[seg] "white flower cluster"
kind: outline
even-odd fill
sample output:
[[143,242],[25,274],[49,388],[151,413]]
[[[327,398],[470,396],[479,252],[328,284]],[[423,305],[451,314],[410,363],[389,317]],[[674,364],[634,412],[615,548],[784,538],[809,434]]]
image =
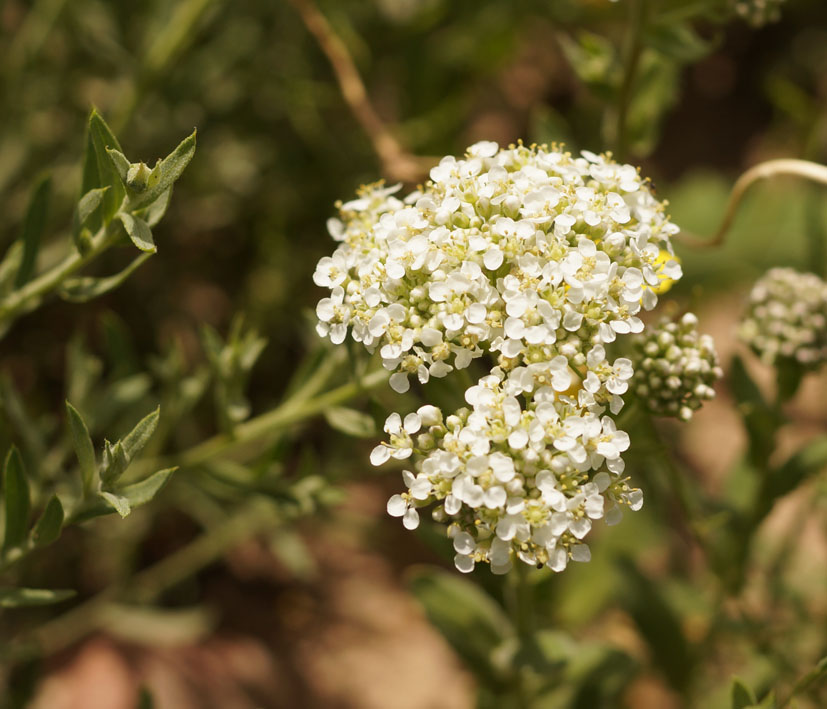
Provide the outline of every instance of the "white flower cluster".
[[553,147],[517,145],[502,150],[493,142],[474,144],[463,158],[446,157],[431,172],[431,181],[402,201],[380,185],[363,188],[358,199],[340,206],[340,218],[329,222],[330,234],[340,243],[333,256],[321,259],[313,280],[332,292],[318,304],[319,333],[338,343],[350,335],[372,352],[378,350],[395,391],[406,392],[412,375],[424,383],[485,356],[490,373],[465,392],[468,407],[446,417],[430,404],[404,417],[393,413],[385,424],[390,441],[375,447],[370,460],[378,466],[390,458],[413,460],[403,476],[407,491],[390,499],[387,510],[411,530],[419,524],[419,510],[432,504],[434,517],[448,525],[460,571],[470,571],[477,562],[489,562],[496,573],[508,571],[514,558],[562,571],[569,560],[587,561],[590,552],[583,540],[595,519],[617,522],[623,507],[640,508],[643,494],[626,483],[621,453],[630,445],[627,433],[617,430],[610,414],[618,413],[634,372],[630,359],[607,360],[606,346],[620,336],[643,331],[640,310],[654,308],[660,288],[681,276],[680,266],[672,256],[670,236],[678,231],[635,168],[613,162],[610,156],[583,152],[579,158]]
[[632,374],[631,362],[620,359],[607,364],[602,344],[589,350],[583,380],[571,370],[563,355],[548,362],[514,368],[507,374],[498,366],[465,393],[469,406],[444,419],[441,410],[428,405],[405,417],[392,413],[384,426],[391,439],[375,448],[370,459],[377,466],[391,457],[414,460],[414,470],[402,473],[407,491],[389,499],[388,513],[401,517],[408,530],[419,526],[419,508],[434,503],[433,518],[446,523],[456,551],[455,564],[460,571],[471,572],[476,562],[489,562],[494,573],[508,572],[514,555],[527,564],[546,565],[558,572],[565,568],[569,560],[588,561],[590,548],[582,541],[595,520],[605,517],[609,525],[619,521],[624,506],[636,511],[642,504],[642,492],[627,485],[621,453],[629,447],[629,435],[617,429],[599,401],[621,402]]
[[786,0],[734,0],[734,9],[736,14],[754,27],[761,27],[769,23],[775,22],[780,19],[781,7]]
[[693,313],[685,313],[677,323],[666,318],[644,334],[635,336],[634,344],[637,355],[634,362],[635,370],[632,389],[646,407],[654,413],[665,416],[673,416],[685,421],[690,419],[694,411],[700,408],[704,401],[715,397],[714,383],[723,376],[712,336],[699,334],[697,330],[698,319]]
[[798,272],[790,268],[773,268],[754,284],[749,297],[748,311],[740,324],[738,334],[767,364],[776,364],[779,359],[786,359],[808,368],[816,368],[827,360],[827,283],[816,275]]
[[660,281],[681,277],[680,265],[672,258],[669,237],[677,231],[635,168],[585,151],[580,158],[558,150],[520,146],[499,150],[495,142],[472,145],[464,159],[446,157],[431,172],[431,182],[402,201],[391,196],[395,188],[366,187],[358,199],[340,206],[341,218],[329,221],[330,234],[341,243],[332,256],[320,260],[313,281],[333,292],[318,303],[319,333],[338,343],[350,334],[372,352],[378,348],[396,391],[407,391],[411,375],[423,382],[467,366],[485,351],[496,353],[503,368],[552,359],[559,351],[569,357],[592,344],[613,342],[617,334],[643,331],[638,311],[655,307]]

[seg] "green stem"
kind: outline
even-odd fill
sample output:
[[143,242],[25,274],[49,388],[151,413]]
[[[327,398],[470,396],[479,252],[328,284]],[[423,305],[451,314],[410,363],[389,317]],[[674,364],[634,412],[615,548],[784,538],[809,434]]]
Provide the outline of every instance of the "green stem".
[[92,238],[88,250],[82,254],[75,251],[58,264],[20,288],[12,292],[0,301],[0,325],[7,326],[23,314],[36,308],[43,296],[55,290],[69,277],[109,248],[112,244],[112,238],[115,228],[111,225],[101,228]]
[[365,391],[375,388],[387,380],[389,372],[383,369],[372,371],[358,380],[350,382],[313,398],[302,401],[294,397],[274,409],[237,426],[231,436],[224,434],[217,435],[179,455],[171,458],[168,462],[183,468],[196,466],[218,455],[225,455],[249,444],[267,438],[277,431],[319,414],[329,407],[341,404]]
[[[521,645],[530,643],[535,627],[535,618],[532,589],[529,579],[530,568],[517,558],[514,569],[507,578],[508,585],[507,589],[506,604]],[[516,704],[519,709],[529,709],[531,705],[530,692],[526,686],[524,669],[516,663],[513,669],[513,685]]]
[[628,147],[628,115],[643,48],[643,31],[646,14],[646,0],[630,0],[629,29],[624,50],[623,65],[623,77],[618,96],[616,131],[615,137],[616,149],[616,156],[619,161],[625,160]]

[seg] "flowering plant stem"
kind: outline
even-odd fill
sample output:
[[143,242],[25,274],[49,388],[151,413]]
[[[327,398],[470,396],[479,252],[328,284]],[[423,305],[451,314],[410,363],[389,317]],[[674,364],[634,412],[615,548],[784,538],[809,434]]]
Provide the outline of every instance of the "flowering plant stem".
[[[319,395],[305,398],[300,391],[275,408],[237,426],[231,434],[219,434],[170,459],[182,468],[191,468],[219,456],[223,456],[270,437],[273,433],[317,415],[330,407],[339,405],[385,382],[390,373],[383,369],[372,371],[360,378]],[[150,462],[155,466],[158,461]]]
[[115,238],[117,225],[113,222],[100,229],[91,239],[88,250],[82,253],[75,251],[47,271],[0,300],[0,330],[6,327],[23,314],[36,308],[43,297],[59,288],[66,279],[111,247]]

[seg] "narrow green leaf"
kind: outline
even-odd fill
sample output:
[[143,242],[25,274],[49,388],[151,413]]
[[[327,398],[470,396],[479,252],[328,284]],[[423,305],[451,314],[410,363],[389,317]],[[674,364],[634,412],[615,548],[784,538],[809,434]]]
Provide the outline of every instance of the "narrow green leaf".
[[49,605],[61,602],[74,596],[77,592],[67,589],[45,589],[23,588],[0,588],[0,607],[9,608]]
[[149,253],[154,253],[157,251],[149,225],[141,218],[125,212],[121,212],[117,215],[123,224],[128,236],[134,245],[142,251]]
[[24,541],[28,527],[28,521],[30,510],[30,494],[22,459],[18,450],[13,445],[5,461],[4,477],[5,531],[3,551],[17,547]]
[[145,191],[130,196],[129,207],[133,210],[148,206],[161,197],[179,178],[195,153],[196,143],[196,130],[191,135],[179,144],[173,152],[153,168]]
[[107,153],[116,171],[123,182],[126,182],[128,173],[130,166],[130,162],[122,152],[116,149],[108,148]]
[[114,509],[123,519],[131,513],[131,507],[128,499],[120,495],[104,491],[99,494],[113,510]]
[[74,448],[79,462],[84,492],[86,494],[93,489],[97,472],[97,464],[95,458],[94,447],[86,425],[80,413],[67,401],[66,406],[71,434]]
[[514,635],[513,627],[496,602],[476,585],[451,573],[436,569],[421,568],[414,572],[409,582],[410,589],[424,609],[431,623],[438,629],[476,675],[490,680],[496,669],[492,663],[492,651]]
[[21,241],[23,245],[22,259],[15,280],[15,287],[19,288],[29,281],[34,273],[42,236],[45,229],[51,191],[51,179],[50,175],[44,175],[38,180],[33,191],[24,220]]
[[111,276],[99,278],[93,277],[82,277],[66,280],[58,293],[62,299],[71,302],[87,302],[103,295],[119,287],[147,260],[151,257],[153,253],[143,253],[138,256],[125,268],[120,272]]
[[140,482],[125,486],[117,492],[127,500],[131,507],[137,507],[145,504],[153,499],[165,485],[177,468],[170,468],[156,472]]
[[105,441],[104,446],[103,459],[100,471],[100,477],[103,488],[108,488],[119,479],[128,466],[129,459],[125,452],[121,441],[116,442],[113,446],[109,441]]
[[149,502],[157,495],[177,468],[171,468],[156,472],[145,479],[139,482],[121,487],[111,492],[107,491],[101,492],[97,499],[85,505],[81,511],[73,518],[77,522],[82,522],[98,516],[109,514],[115,509],[124,518],[133,509]]
[[173,188],[171,187],[164,192],[144,210],[143,215],[145,220],[150,227],[156,226],[164,216],[168,208],[171,198]]
[[48,502],[41,516],[37,522],[32,532],[32,542],[37,546],[45,546],[50,544],[57,540],[60,535],[64,519],[64,512],[62,504],[57,496],[53,495]]
[[125,438],[121,441],[128,460],[134,459],[141,451],[155,431],[157,427],[160,414],[160,407],[159,407],[142,419]]
[[93,189],[108,186],[112,188],[107,191],[96,215],[90,221],[90,227],[94,232],[104,224],[108,224],[120,207],[125,195],[125,190],[118,173],[107,152],[107,148],[117,149],[122,152],[121,146],[109,127],[97,111],[93,109],[89,118],[87,132],[87,144],[85,152],[81,193],[85,194]]
[[731,709],[745,709],[756,704],[756,700],[753,693],[739,678],[735,677],[732,682],[731,689]]
[[95,212],[101,204],[106,193],[110,189],[109,185],[104,187],[95,188],[85,193],[78,201],[73,214],[73,239],[80,250],[80,245],[78,242],[80,233]]
[[332,407],[324,411],[324,416],[331,427],[349,436],[365,438],[376,436],[376,427],[373,418],[367,414],[350,408],[342,407]]

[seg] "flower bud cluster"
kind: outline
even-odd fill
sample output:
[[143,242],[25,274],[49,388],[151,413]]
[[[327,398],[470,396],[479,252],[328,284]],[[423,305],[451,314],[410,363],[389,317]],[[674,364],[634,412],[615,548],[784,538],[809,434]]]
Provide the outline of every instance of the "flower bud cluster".
[[773,268],[754,284],[749,297],[748,311],[739,326],[738,335],[769,365],[777,364],[779,360],[789,360],[808,368],[819,367],[827,358],[827,283],[814,274],[801,273],[789,268]]
[[412,376],[424,383],[485,356],[491,371],[465,392],[467,406],[448,416],[430,404],[406,416],[391,414],[384,427],[389,439],[375,448],[370,461],[377,466],[391,458],[410,461],[402,476],[406,490],[390,499],[387,510],[409,529],[417,527],[424,507],[446,526],[454,544],[456,568],[466,572],[486,561],[495,573],[506,573],[515,559],[561,571],[570,560],[588,561],[589,549],[583,540],[595,520],[618,521],[625,507],[636,511],[642,504],[642,493],[627,484],[622,457],[630,438],[613,423],[635,372],[629,358],[607,359],[606,347],[620,336],[643,332],[640,310],[654,308],[661,291],[682,275],[669,241],[677,230],[637,169],[585,151],[577,158],[554,147],[517,145],[501,150],[493,142],[474,144],[462,159],[446,157],[431,172],[429,183],[402,200],[380,184],[363,188],[357,199],[340,206],[340,218],[329,221],[329,232],[340,243],[333,255],[320,260],[313,280],[332,292],[317,305],[318,332],[338,344],[348,336],[380,355],[395,391],[406,392]]
[[689,420],[704,401],[715,397],[713,384],[723,376],[712,336],[699,334],[697,330],[698,319],[693,313],[686,313],[677,322],[665,319],[644,334],[635,336],[634,343],[636,352],[634,377],[632,387],[634,393],[649,410],[655,414]]

